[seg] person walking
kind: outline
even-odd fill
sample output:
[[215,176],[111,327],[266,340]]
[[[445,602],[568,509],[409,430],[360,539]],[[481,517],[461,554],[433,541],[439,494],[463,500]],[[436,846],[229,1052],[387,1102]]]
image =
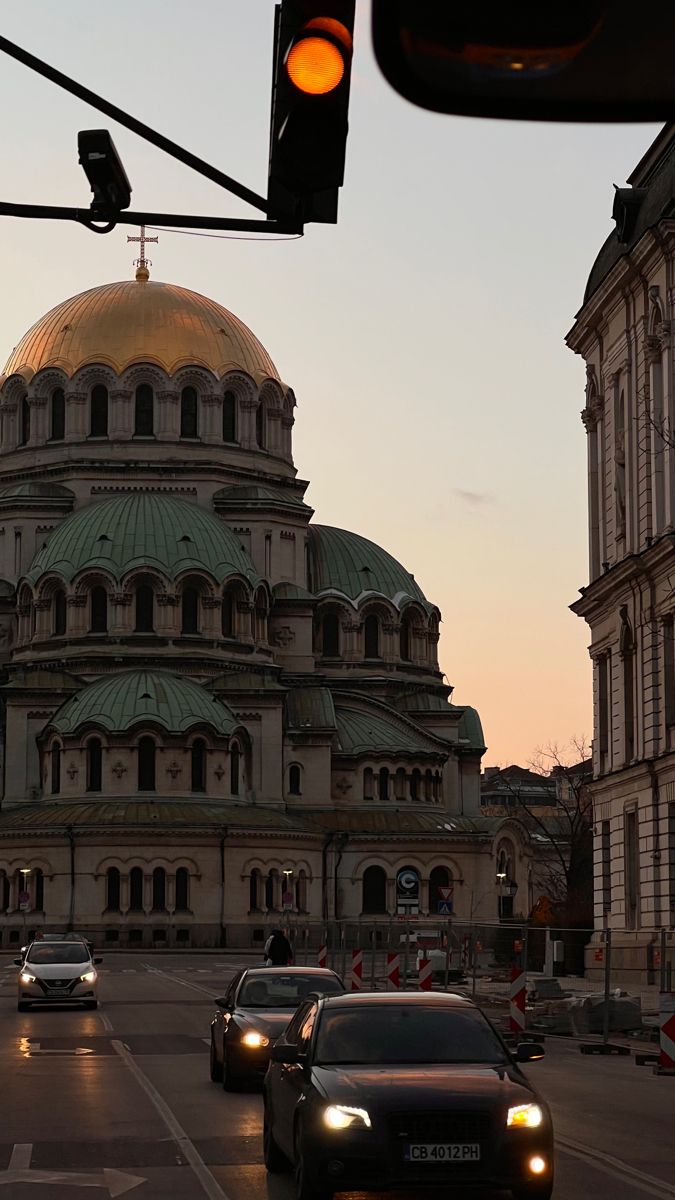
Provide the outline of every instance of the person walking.
[[285,966],[292,965],[293,961],[293,952],[290,943],[284,934],[280,929],[274,929],[267,941],[264,948],[265,961],[265,965],[272,966]]

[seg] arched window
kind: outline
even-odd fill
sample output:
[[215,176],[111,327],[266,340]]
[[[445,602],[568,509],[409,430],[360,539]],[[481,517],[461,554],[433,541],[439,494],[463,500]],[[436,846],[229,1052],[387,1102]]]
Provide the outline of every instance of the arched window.
[[44,874],[41,868],[36,868],[33,874],[33,902],[32,906],[33,910],[40,912],[44,912]]
[[60,790],[61,746],[57,743],[53,743],[51,750],[51,794],[59,794]]
[[5,913],[9,907],[10,899],[10,881],[6,871],[0,871],[0,913]]
[[185,635],[195,635],[199,633],[199,594],[196,588],[191,586],[187,586],[182,590],[181,605],[181,632]]
[[204,740],[200,738],[194,741],[191,748],[191,790],[194,792],[206,792],[206,744]]
[[295,882],[295,907],[298,912],[308,912],[307,893],[307,878],[305,870],[301,869]]
[[389,788],[390,774],[388,768],[383,767],[379,769],[378,782],[378,797],[380,801],[389,801]]
[[182,389],[181,398],[180,431],[181,438],[194,439],[198,438],[198,399],[196,390],[192,387],[186,387]]
[[86,749],[87,765],[87,791],[92,792],[100,792],[102,789],[102,744],[100,738],[92,738],[87,743]]
[[406,773],[404,768],[398,768],[395,774],[394,786],[395,796],[397,800],[406,800]]
[[256,412],[256,440],[259,448],[265,448],[266,430],[265,414],[263,402],[260,400]]
[[136,609],[135,632],[154,632],[154,596],[152,587],[144,584],[139,586],[136,591]]
[[102,586],[97,586],[92,589],[90,600],[90,631],[93,633],[106,633],[108,626],[108,616],[107,609],[108,599],[106,589]]
[[54,636],[61,636],[65,635],[66,629],[66,597],[63,589],[58,589],[54,592],[52,602],[53,624],[53,632]]
[[434,801],[439,802],[442,798],[442,777],[440,771],[436,771],[434,777]]
[[57,388],[52,392],[50,404],[50,440],[57,441],[63,440],[65,436],[65,396],[63,388]]
[[154,433],[154,395],[152,387],[148,384],[141,384],[136,388],[135,401],[134,436],[141,437],[151,437]]
[[421,797],[421,781],[422,777],[420,769],[415,768],[412,772],[410,780],[410,793],[412,801],[418,801]]
[[109,867],[106,873],[106,911],[113,912],[120,912],[120,872],[118,868],[114,867]]
[[234,636],[234,612],[233,597],[231,591],[227,591],[223,594],[221,608],[221,620],[222,636],[228,638]]
[[363,800],[373,800],[373,782],[374,778],[372,768],[366,767],[363,773]]
[[90,437],[108,437],[108,407],[109,401],[107,388],[103,385],[97,385],[92,389],[90,401]]
[[400,658],[405,661],[409,661],[411,657],[410,648],[410,617],[404,616],[401,621],[400,630]]
[[429,801],[433,801],[433,776],[431,770],[427,769],[425,773],[424,782],[424,792],[425,800]]
[[439,911],[439,903],[446,898],[440,894],[439,889],[447,887],[452,884],[452,874],[448,868],[444,866],[436,866],[431,870],[429,878],[429,914],[437,914]]
[[289,794],[294,795],[301,795],[301,769],[299,765],[294,764],[289,767]]
[[322,655],[325,657],[338,657],[340,653],[340,638],[339,619],[337,615],[333,613],[328,613],[323,617],[322,628]]
[[175,910],[179,912],[189,912],[189,872],[187,868],[183,867],[179,867],[176,872],[175,881]]
[[147,736],[140,738],[138,745],[138,791],[155,791],[155,770],[156,748],[155,743],[152,737]]
[[253,868],[251,872],[250,879],[249,911],[254,912],[260,910],[261,873],[258,868]]
[[19,445],[23,446],[27,445],[30,439],[31,425],[31,414],[30,407],[27,396],[24,395],[21,402],[20,411],[20,428]]
[[135,912],[143,911],[143,899],[144,883],[143,870],[137,866],[132,868],[129,874],[129,910]]
[[153,871],[152,882],[152,910],[155,912],[162,912],[166,910],[166,873],[164,868],[160,867],[156,867]]
[[232,391],[226,390],[223,397],[222,420],[222,436],[224,442],[234,443],[237,439],[236,434],[236,399],[235,395]]
[[230,790],[232,795],[238,795],[240,784],[240,750],[238,744],[234,743],[230,749]]
[[369,614],[365,620],[365,657],[369,659],[380,657],[379,642],[379,619],[375,614]]
[[265,885],[265,906],[268,911],[275,911],[279,908],[280,879],[278,871],[273,868],[268,874]]
[[362,913],[367,914],[385,914],[387,910],[386,894],[387,888],[386,871],[380,866],[375,865],[367,868],[363,873],[362,886]]

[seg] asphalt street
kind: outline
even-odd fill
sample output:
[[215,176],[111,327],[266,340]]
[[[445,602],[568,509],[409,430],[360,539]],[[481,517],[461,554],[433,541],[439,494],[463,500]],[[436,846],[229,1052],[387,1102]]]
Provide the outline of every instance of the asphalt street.
[[[109,955],[103,959],[99,1011],[49,1010],[16,1011],[16,970],[8,956],[0,956],[0,1200],[83,1200],[127,1195],[137,1200],[293,1200],[293,1185],[287,1177],[267,1177],[261,1158],[262,1099],[259,1093],[229,1095],[208,1076],[208,1035],[213,1003],[240,964],[235,958],[201,955]],[[656,1078],[649,1067],[638,1068],[632,1058],[583,1057],[575,1044],[549,1038],[546,1059],[526,1069],[554,1109],[557,1143],[555,1200],[579,1200],[588,1196],[618,1200],[643,1200],[647,1196],[675,1200],[675,1078]],[[454,1189],[453,1200],[465,1199]]]

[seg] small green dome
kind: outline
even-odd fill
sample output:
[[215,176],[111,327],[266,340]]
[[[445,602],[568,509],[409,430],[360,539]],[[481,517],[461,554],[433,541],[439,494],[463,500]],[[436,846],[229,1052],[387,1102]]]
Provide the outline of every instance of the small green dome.
[[185,500],[159,493],[133,493],[93,504],[75,513],[60,524],[32,562],[26,577],[33,583],[45,573],[55,572],[69,582],[83,570],[97,568],[110,573],[118,582],[134,567],[155,568],[172,579],[188,570],[207,570],[219,583],[234,574],[243,575],[253,582],[257,579],[255,568],[235,534],[211,513]]
[[362,536],[338,528],[319,525],[309,525],[311,590],[318,595],[324,592],[340,592],[355,601],[364,593],[375,592],[387,597],[400,609],[411,600],[419,601],[428,612],[434,607],[429,603],[411,574],[385,550]]
[[161,726],[169,733],[184,733],[196,726],[207,725],[221,736],[228,737],[239,724],[229,708],[193,681],[164,672],[134,671],[115,674],[94,682],[67,700],[51,720],[50,727],[64,735],[72,734],[86,725],[96,725],[110,733],[124,731],[144,722]]

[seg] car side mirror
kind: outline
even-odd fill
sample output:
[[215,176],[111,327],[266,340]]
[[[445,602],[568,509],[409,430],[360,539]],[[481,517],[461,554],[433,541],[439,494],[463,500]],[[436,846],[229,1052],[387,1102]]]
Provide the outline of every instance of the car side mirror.
[[526,1043],[522,1042],[517,1046],[516,1053],[516,1060],[519,1062],[530,1062],[542,1059],[545,1054],[544,1047],[536,1043]]
[[21,958],[17,958],[13,960],[15,966],[21,966],[23,965],[23,961]]
[[272,1046],[271,1055],[271,1061],[276,1062],[289,1064],[298,1063],[300,1060],[298,1046],[284,1043],[277,1043]]
[[214,1004],[220,1009],[225,1011],[228,1007],[228,1002],[226,997],[221,997],[214,998]]
[[99,965],[103,962],[103,958],[101,957],[94,957],[93,961],[95,965]]

